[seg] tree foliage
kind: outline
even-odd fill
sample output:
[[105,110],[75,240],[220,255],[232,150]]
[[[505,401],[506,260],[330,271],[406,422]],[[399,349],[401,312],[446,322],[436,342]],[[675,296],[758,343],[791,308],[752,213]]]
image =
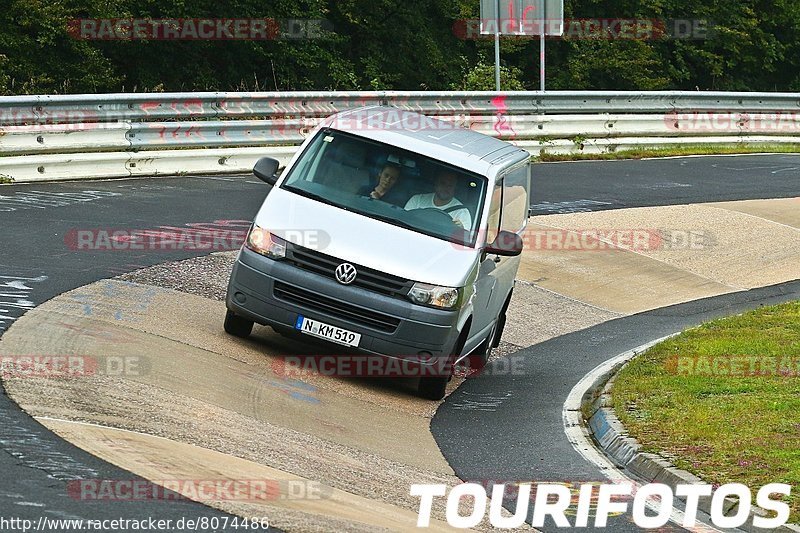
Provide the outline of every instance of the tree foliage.
[[[464,39],[458,21],[479,18],[477,0],[164,0],[3,0],[5,7],[0,13],[0,94],[108,92],[125,91],[276,90],[399,90],[494,89],[493,39]],[[548,89],[648,90],[665,89],[800,91],[800,3],[796,0],[707,0],[700,3],[689,0],[566,0],[566,17],[578,19],[655,19],[669,26],[673,20],[705,20],[713,24],[705,39],[547,39]],[[210,41],[78,40],[67,31],[71,20],[86,18],[130,18],[224,18],[324,19],[332,23],[333,33],[322,38],[255,41]],[[502,43],[503,89],[536,89],[539,85],[539,39],[504,38]]]

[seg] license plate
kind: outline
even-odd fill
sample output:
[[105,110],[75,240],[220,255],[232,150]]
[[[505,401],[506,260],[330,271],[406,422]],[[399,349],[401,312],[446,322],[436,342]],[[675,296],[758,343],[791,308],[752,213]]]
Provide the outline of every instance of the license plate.
[[353,332],[314,320],[309,319],[299,314],[294,328],[301,332],[310,335],[321,338],[340,344],[348,346],[358,346],[361,338],[361,334]]

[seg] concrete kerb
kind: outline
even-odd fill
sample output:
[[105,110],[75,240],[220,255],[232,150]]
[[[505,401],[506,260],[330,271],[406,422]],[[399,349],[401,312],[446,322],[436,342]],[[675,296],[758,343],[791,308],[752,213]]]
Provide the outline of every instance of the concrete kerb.
[[[687,471],[675,467],[669,459],[657,454],[642,452],[640,443],[628,435],[627,431],[612,409],[611,390],[619,371],[632,360],[655,345],[677,335],[676,333],[651,342],[619,355],[609,361],[609,366],[597,375],[582,398],[581,408],[584,428],[589,434],[596,445],[613,463],[635,477],[648,482],[665,484],[674,490],[678,484],[700,484],[704,483],[699,477]],[[752,508],[749,519],[740,529],[753,533],[765,531],[753,525],[753,517],[758,516],[766,517],[770,514],[758,508]],[[800,525],[786,524],[774,530],[783,533],[800,533]],[[739,502],[733,498],[726,498],[723,509],[726,515],[735,510]],[[711,497],[699,498],[698,509],[710,514]]]

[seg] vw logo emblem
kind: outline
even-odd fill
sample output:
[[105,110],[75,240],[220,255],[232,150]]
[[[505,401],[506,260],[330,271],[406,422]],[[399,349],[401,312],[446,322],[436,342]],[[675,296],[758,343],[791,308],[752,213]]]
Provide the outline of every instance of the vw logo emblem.
[[355,279],[357,275],[357,271],[355,267],[351,264],[347,263],[342,263],[336,268],[335,272],[335,276],[338,282],[342,284],[347,285],[351,284]]

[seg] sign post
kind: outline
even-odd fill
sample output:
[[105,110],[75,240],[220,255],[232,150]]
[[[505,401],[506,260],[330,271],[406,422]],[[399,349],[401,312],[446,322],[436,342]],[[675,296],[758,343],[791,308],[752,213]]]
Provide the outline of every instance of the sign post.
[[[545,93],[545,25],[547,21],[546,15],[547,7],[544,1],[541,11],[540,40],[540,91]],[[563,16],[563,8],[562,10],[562,18]]]
[[501,91],[500,70],[500,0],[495,0],[495,22],[496,26],[495,31],[495,69],[496,89],[497,93]]

